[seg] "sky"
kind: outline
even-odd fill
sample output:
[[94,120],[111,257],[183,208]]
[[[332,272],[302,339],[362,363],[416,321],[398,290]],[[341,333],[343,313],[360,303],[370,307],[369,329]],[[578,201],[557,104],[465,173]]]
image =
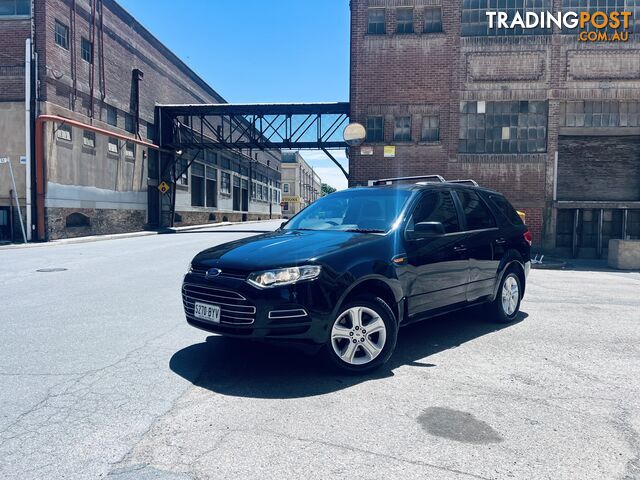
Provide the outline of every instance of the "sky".
[[[122,6],[229,102],[237,103],[294,102],[322,102],[349,101],[349,0],[181,0],[118,0]],[[347,184],[343,174],[321,151],[301,152],[325,182],[337,188],[346,188]],[[344,151],[334,151],[334,156],[347,168]]]

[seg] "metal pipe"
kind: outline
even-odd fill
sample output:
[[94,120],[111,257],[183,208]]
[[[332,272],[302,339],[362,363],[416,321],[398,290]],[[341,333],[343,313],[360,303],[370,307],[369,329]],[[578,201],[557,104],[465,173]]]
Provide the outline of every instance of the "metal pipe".
[[32,233],[31,188],[31,142],[32,138],[31,125],[31,94],[32,90],[31,85],[31,65],[32,55],[31,38],[27,38],[25,44],[25,156],[26,160],[25,171],[25,194],[26,224],[27,228],[26,237],[27,241],[31,241]]
[[557,201],[557,192],[558,172],[558,165],[559,153],[560,152],[556,151],[554,157],[553,183],[553,201]]
[[161,150],[159,146],[146,141],[97,127],[56,115],[40,115],[35,122],[35,160],[36,182],[36,214],[37,232],[38,240],[42,241],[46,240],[45,209],[46,183],[47,178],[46,171],[44,149],[44,124],[48,122],[57,122],[66,124],[89,131],[127,141],[152,149]]

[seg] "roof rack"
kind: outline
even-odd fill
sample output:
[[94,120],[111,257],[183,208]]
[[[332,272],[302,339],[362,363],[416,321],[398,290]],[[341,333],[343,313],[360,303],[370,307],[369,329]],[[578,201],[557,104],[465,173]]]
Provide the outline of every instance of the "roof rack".
[[415,183],[419,183],[416,181],[425,181],[425,183],[430,180],[432,182],[441,183],[445,183],[446,181],[442,176],[438,175],[429,175],[425,176],[402,177],[383,179],[375,180],[371,180],[368,182],[370,186],[391,185],[403,181],[415,181]]
[[448,181],[447,183],[463,184],[478,187],[479,185],[477,182],[471,179],[467,179],[465,180],[456,180]]

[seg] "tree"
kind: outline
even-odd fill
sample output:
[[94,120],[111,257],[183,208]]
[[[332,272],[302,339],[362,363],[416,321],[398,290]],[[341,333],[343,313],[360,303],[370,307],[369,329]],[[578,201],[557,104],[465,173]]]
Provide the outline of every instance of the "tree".
[[337,191],[336,189],[325,183],[322,183],[321,186],[321,196],[325,196],[335,192]]

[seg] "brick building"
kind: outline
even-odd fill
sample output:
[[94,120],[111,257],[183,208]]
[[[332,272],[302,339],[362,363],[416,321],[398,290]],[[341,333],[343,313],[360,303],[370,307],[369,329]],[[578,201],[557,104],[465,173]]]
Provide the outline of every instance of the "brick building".
[[351,0],[351,119],[367,126],[367,143],[350,151],[351,185],[365,183],[371,179],[407,175],[440,174],[449,179],[473,178],[482,185],[504,192],[520,210],[525,211],[537,248],[566,255],[590,257],[605,255],[609,238],[640,238],[640,30],[625,42],[588,43],[579,41],[577,31],[538,28],[530,30],[489,28],[486,10],[498,10],[510,13],[530,11],[622,10],[633,11],[632,32],[640,25],[640,3],[632,0],[611,0],[579,2],[573,0],[507,1],[473,0]]
[[[3,0],[0,5],[0,157],[10,157],[16,177],[18,197],[25,217],[27,203],[32,205],[31,225],[36,225],[35,193],[37,176],[44,180],[46,239],[93,234],[114,233],[138,230],[167,221],[159,211],[161,193],[157,189],[161,176],[158,153],[144,143],[157,143],[156,104],[224,103],[224,99],[129,14],[113,0]],[[217,220],[239,220],[280,216],[280,177],[279,152],[260,152],[251,158],[225,151],[206,152],[176,180],[175,219],[179,226]],[[12,189],[4,165],[0,165],[0,241],[9,239],[13,217],[13,238],[19,238],[15,201],[9,194]],[[44,125],[44,171],[36,170],[33,158],[35,135],[28,133],[39,115],[54,115],[106,130],[106,135],[61,122],[49,122]],[[32,89],[25,95],[26,39],[31,39]],[[178,163],[186,168],[197,151],[179,154]],[[27,167],[31,167],[31,195],[27,194]],[[25,123],[25,102],[31,105],[31,119]]]

